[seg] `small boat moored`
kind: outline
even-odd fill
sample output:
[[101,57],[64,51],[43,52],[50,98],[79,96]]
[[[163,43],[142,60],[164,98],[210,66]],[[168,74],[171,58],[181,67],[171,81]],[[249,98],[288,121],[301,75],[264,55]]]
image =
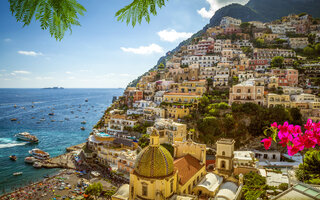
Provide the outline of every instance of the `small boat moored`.
[[50,157],[49,153],[46,152],[42,150],[36,148],[31,150],[30,149],[29,154],[38,159],[43,160],[49,159]]
[[55,113],[50,113],[47,115],[53,116],[54,114]]
[[22,175],[24,173],[22,172],[16,172],[12,174],[15,176]]
[[14,155],[10,155],[9,157],[12,161],[16,161],[17,159],[18,158]]
[[17,121],[17,118],[12,118],[11,121]]
[[79,129],[84,130],[85,130],[85,127],[82,127]]
[[43,165],[39,162],[35,162],[33,165],[34,168],[41,168],[42,166]]
[[32,164],[37,161],[37,159],[33,157],[27,157],[24,159],[25,163]]
[[82,121],[81,124],[86,124],[86,121]]

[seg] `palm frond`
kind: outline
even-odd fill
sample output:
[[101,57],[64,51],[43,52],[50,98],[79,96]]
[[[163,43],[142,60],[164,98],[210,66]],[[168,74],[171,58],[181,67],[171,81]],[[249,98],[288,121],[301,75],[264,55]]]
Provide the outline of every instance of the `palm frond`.
[[79,15],[83,15],[86,10],[82,5],[77,2],[77,0],[9,0],[10,6],[10,10],[12,14],[18,21],[23,23],[23,27],[29,25],[33,19],[40,22],[40,25],[43,30],[49,29],[49,32],[55,39],[60,41],[64,36],[65,32],[69,29],[72,33],[72,26],[80,26],[79,20]]
[[137,22],[141,24],[143,17],[149,24],[150,20],[150,14],[155,15],[153,16],[157,15],[157,7],[160,9],[164,6],[167,0],[133,0],[133,2],[116,12],[115,16],[116,16],[118,21],[126,21],[127,24],[131,23],[133,27],[135,26]]

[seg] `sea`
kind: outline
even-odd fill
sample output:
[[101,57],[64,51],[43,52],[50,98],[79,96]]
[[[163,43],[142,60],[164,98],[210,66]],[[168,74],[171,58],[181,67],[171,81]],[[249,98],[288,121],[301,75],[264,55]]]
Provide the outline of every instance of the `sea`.
[[[31,165],[24,163],[24,158],[29,156],[29,150],[36,148],[41,149],[49,153],[51,157],[57,156],[64,153],[67,147],[85,142],[93,127],[99,120],[108,106],[112,103],[113,96],[121,96],[124,89],[117,89],[0,89],[0,195],[39,180],[43,179],[44,176],[57,173],[58,169],[36,169]],[[39,144],[30,144],[26,142],[17,140],[14,135],[21,132],[28,132],[36,136],[39,140]],[[15,154],[18,158],[17,161],[11,161],[8,157]],[[19,176],[12,176],[16,172],[24,172]],[[16,118],[16,121],[11,121],[12,118]],[[82,121],[86,121],[86,124],[81,124]],[[85,130],[81,130],[80,127],[85,127]],[[48,113],[55,113],[52,116]]]

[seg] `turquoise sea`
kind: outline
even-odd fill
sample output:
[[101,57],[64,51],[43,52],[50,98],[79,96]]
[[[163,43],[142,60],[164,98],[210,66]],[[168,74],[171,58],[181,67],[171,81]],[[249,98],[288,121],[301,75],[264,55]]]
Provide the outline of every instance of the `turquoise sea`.
[[[65,148],[74,145],[85,142],[93,127],[101,117],[104,111],[112,102],[112,97],[122,95],[124,89],[0,89],[0,194],[25,185],[32,182],[42,179],[44,175],[55,173],[58,169],[36,169],[29,165],[24,163],[24,158],[29,155],[28,151],[34,148],[39,148],[50,153],[50,156],[56,156],[65,152]],[[25,142],[16,140],[14,135],[20,132],[28,132],[38,137],[40,142],[37,144],[29,144]],[[9,160],[9,156],[15,154],[18,158],[17,162]],[[13,172],[23,172],[22,176],[13,176]],[[82,126],[86,128],[84,131],[79,128]],[[11,121],[12,118],[17,118],[17,121]],[[48,113],[55,113],[49,117]],[[82,121],[86,121],[86,124],[81,124]],[[88,102],[84,101],[88,98]],[[15,109],[14,105],[18,106]]]

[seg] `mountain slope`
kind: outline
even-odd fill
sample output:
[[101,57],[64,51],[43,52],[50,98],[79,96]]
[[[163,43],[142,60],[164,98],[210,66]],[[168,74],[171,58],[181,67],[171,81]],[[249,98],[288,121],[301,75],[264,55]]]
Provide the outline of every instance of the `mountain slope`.
[[[234,3],[226,6],[219,9],[210,20],[209,24],[207,24],[204,28],[193,35],[188,39],[182,42],[174,49],[170,51],[164,56],[159,59],[157,63],[152,69],[155,69],[161,62],[165,64],[166,58],[168,57],[178,50],[181,46],[189,44],[192,40],[194,38],[199,36],[207,30],[208,28],[219,25],[221,20],[224,16],[228,16],[240,19],[245,22],[250,21],[260,21],[264,22],[273,21],[279,19],[284,16],[291,14],[299,14],[303,12],[310,14],[315,18],[320,17],[320,0],[250,0],[246,5],[242,5]],[[141,76],[131,82],[128,86],[135,86],[141,77]]]

